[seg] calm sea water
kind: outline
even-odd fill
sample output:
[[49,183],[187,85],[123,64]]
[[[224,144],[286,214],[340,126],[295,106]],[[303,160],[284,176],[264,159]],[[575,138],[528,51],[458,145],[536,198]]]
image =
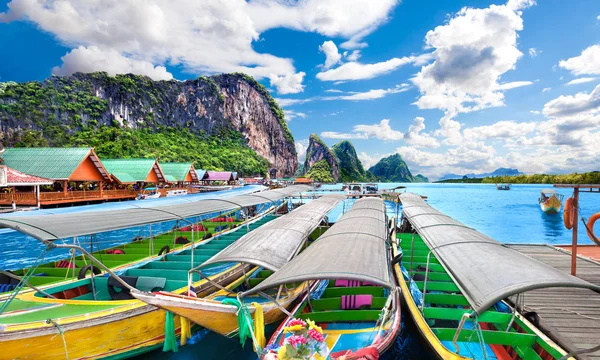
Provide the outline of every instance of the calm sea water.
[[[530,243],[571,244],[571,231],[564,229],[561,214],[547,215],[542,212],[537,201],[541,189],[549,187],[540,185],[514,185],[510,191],[498,191],[493,184],[387,184],[380,184],[380,188],[391,188],[401,185],[407,186],[408,190],[428,197],[428,203],[439,210],[501,242],[508,243]],[[197,335],[194,343],[182,347],[178,353],[164,353],[157,351],[138,358],[167,359],[256,359],[250,346],[242,348],[236,339],[226,339],[216,334],[205,331]],[[32,264],[42,247],[33,239],[12,231],[0,230],[0,269],[15,269]],[[410,319],[404,319],[405,327],[392,352],[386,355],[385,359],[427,359],[428,355],[424,345],[418,336]],[[580,193],[580,216],[587,218],[594,213],[600,211],[600,195]],[[132,230],[123,240],[112,236],[106,246],[125,241],[129,241],[136,230]],[[579,234],[579,244],[592,244],[581,225]],[[337,219],[342,213],[345,205],[341,205],[330,214],[330,219]],[[395,215],[397,208],[395,203],[386,203],[388,215]],[[566,197],[573,195],[571,189],[555,189]],[[333,189],[337,186],[325,186],[324,189]],[[346,210],[352,201],[346,201]],[[103,205],[96,205],[99,211]],[[61,254],[53,254],[55,258]],[[107,209],[112,205],[106,204]]]

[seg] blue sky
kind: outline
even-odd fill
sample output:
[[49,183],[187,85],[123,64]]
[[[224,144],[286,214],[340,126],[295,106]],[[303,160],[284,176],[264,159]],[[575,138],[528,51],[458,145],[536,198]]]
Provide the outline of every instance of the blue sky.
[[51,75],[103,70],[112,73],[140,73],[156,79],[186,79],[219,72],[244,71],[256,77],[269,88],[284,108],[301,158],[310,133],[318,133],[329,146],[343,139],[351,139],[367,168],[382,157],[399,152],[413,171],[435,178],[447,173],[487,172],[498,167],[515,167],[527,173],[589,171],[598,170],[600,131],[600,20],[600,4],[597,0],[487,1],[347,0],[280,2],[230,0],[190,2],[133,1],[67,0],[60,1],[0,0],[0,81],[41,80]]

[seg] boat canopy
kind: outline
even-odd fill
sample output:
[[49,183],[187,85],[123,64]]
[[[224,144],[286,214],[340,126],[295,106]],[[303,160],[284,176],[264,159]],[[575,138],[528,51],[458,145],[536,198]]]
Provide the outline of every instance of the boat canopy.
[[92,234],[167,221],[184,219],[222,211],[228,211],[243,207],[276,201],[300,192],[307,190],[308,186],[297,185],[284,188],[251,194],[240,195],[217,199],[208,199],[200,198],[196,201],[176,204],[162,205],[158,202],[146,205],[140,205],[133,208],[105,211],[81,212],[42,215],[6,216],[0,217],[0,228],[11,228],[45,242],[84,235]]
[[297,254],[299,250],[312,232],[316,229],[323,219],[338,203],[346,198],[344,195],[326,195],[310,202],[287,214],[266,224],[244,236],[202,264],[201,267],[211,264],[227,262],[241,262],[263,267],[267,269],[275,271],[279,269]]
[[443,266],[450,274],[476,313],[480,314],[499,301],[513,295],[536,289],[554,287],[574,287],[591,289],[598,292],[600,287],[547,265],[508,247],[444,214],[425,203],[421,196],[411,193],[406,193],[399,196],[403,206],[403,214]]
[[280,285],[310,280],[317,280],[326,279],[333,280],[340,279],[362,281],[387,287],[393,287],[389,267],[388,254],[386,242],[387,238],[386,211],[383,200],[376,198],[363,198],[357,200],[349,211],[344,214],[329,230],[305,250],[268,278],[242,295],[243,296]]
[[541,193],[548,194],[557,194],[557,191],[553,189],[543,189],[542,188]]

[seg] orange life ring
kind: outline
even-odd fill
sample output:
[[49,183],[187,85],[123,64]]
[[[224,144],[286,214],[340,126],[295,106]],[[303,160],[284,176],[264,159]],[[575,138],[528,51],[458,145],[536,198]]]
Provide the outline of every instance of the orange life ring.
[[593,233],[592,233],[594,228],[594,224],[596,221],[596,220],[600,219],[600,213],[596,213],[589,218],[587,224],[587,229],[586,229],[588,237],[593,241],[595,242],[596,241]]
[[566,201],[566,203],[564,207],[563,218],[565,227],[569,230],[573,228],[574,224],[574,211],[573,213],[574,208],[573,203],[574,201],[572,197],[569,197]]

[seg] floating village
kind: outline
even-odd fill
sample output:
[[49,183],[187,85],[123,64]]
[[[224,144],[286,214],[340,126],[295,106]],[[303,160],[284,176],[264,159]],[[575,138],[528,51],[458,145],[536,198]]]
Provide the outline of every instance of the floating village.
[[[251,344],[258,359],[380,359],[393,349],[408,320],[412,322],[432,357],[443,359],[593,359],[600,356],[598,344],[600,337],[600,243],[592,229],[600,213],[578,225],[580,194],[600,191],[599,185],[560,185],[540,191],[539,205],[543,213],[562,213],[565,228],[573,230],[572,243],[555,245],[503,244],[435,209],[424,196],[411,192],[408,185],[380,190],[377,183],[350,183],[338,186],[314,184],[310,179],[239,179],[235,172],[214,172],[195,169],[190,163],[164,163],[150,159],[100,159],[91,148],[6,149],[2,154],[3,187],[2,200],[7,210],[0,218],[0,227],[30,236],[44,246],[33,266],[13,271],[0,270],[0,342],[5,350],[0,358],[27,359],[125,359],[153,351],[176,352],[203,330]],[[578,246],[577,226],[584,226],[595,245]],[[119,245],[107,247],[104,234],[123,234]],[[111,204],[109,209],[72,206],[82,202]],[[53,261],[43,260],[51,253],[67,249],[68,255]],[[565,201],[555,189],[568,187],[574,194]],[[497,188],[511,191],[509,183]]]

